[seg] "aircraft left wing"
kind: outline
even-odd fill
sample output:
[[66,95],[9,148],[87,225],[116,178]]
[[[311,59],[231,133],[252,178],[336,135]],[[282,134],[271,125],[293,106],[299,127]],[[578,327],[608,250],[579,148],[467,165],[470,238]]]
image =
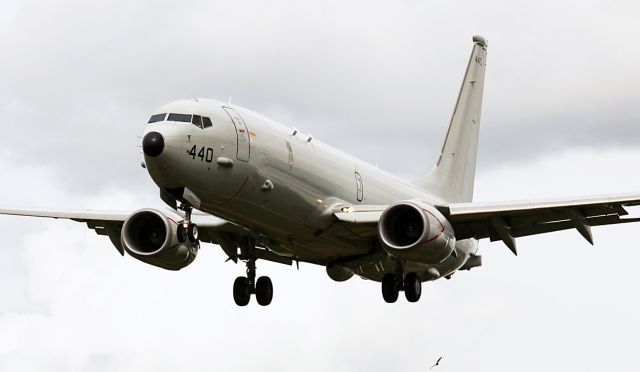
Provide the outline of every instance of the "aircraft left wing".
[[624,217],[630,215],[624,207],[640,205],[640,194],[628,194],[626,195],[594,197],[568,200],[556,200],[510,203],[458,203],[439,208],[452,224],[458,239],[474,238],[479,239],[488,238],[492,241],[502,240],[513,253],[517,254],[515,238],[519,237],[570,229],[575,229],[592,245],[593,239],[590,227],[603,225],[638,222],[640,218]]
[[[72,220],[85,223],[99,235],[108,236],[120,254],[124,256],[125,250],[121,243],[121,230],[124,222],[134,211],[73,210],[25,208],[14,208],[10,209],[0,208],[0,215],[10,215]],[[239,257],[237,250],[237,244],[242,236],[253,236],[252,232],[240,226],[214,216],[199,212],[194,212],[191,219],[198,227],[200,241],[219,245],[232,261],[237,261]],[[280,256],[270,251],[259,241],[259,237],[255,236],[258,253],[261,259],[291,265],[292,259]],[[168,217],[178,221],[184,217],[171,210],[162,212]]]
[[[488,238],[492,241],[502,240],[513,253],[517,254],[515,238],[575,228],[589,243],[594,244],[590,227],[595,226],[635,222],[640,222],[640,218],[630,217],[625,207],[640,205],[640,194],[625,194],[627,195],[606,196],[565,200],[549,200],[507,203],[455,203],[443,206],[436,206],[452,225],[457,239],[484,239]],[[340,209],[334,213],[337,219],[350,225],[360,225],[360,235],[367,237],[377,233],[377,222],[386,206],[354,206]],[[362,232],[368,229],[368,234]]]

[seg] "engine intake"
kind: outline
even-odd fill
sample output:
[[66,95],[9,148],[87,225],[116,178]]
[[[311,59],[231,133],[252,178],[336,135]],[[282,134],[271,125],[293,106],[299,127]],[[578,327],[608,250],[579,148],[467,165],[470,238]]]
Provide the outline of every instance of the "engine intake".
[[182,243],[177,240],[177,223],[159,211],[152,209],[144,209],[135,212],[127,218],[122,228],[121,241],[124,248],[132,257],[149,264],[170,270],[179,270],[189,265],[197,257],[198,244],[188,242]]
[[449,257],[455,248],[455,237],[452,227],[446,219],[437,209],[430,205],[419,201],[403,201],[389,207],[384,211],[379,221],[378,228],[379,237],[384,244],[385,249],[391,254],[402,259],[430,264],[438,263]]

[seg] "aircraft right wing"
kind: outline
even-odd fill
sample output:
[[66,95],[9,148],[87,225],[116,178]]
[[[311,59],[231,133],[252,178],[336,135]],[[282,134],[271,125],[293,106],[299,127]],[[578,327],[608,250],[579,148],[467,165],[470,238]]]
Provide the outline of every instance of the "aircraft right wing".
[[[0,208],[0,215],[9,215],[35,217],[72,220],[77,222],[86,223],[88,228],[92,229],[99,235],[108,236],[115,247],[122,256],[126,253],[121,241],[121,230],[124,222],[133,211],[109,211],[87,210],[50,209],[34,208]],[[250,236],[257,239],[254,233],[240,226],[206,213],[194,212],[191,219],[198,227],[201,241],[219,245],[232,261],[236,262],[240,259],[245,259],[238,252],[237,248],[240,240],[243,236]],[[292,265],[292,258],[278,255],[269,250],[261,241],[256,240],[256,248],[259,258],[288,265]],[[167,210],[163,214],[167,217],[177,221],[182,219],[183,215],[171,210]]]

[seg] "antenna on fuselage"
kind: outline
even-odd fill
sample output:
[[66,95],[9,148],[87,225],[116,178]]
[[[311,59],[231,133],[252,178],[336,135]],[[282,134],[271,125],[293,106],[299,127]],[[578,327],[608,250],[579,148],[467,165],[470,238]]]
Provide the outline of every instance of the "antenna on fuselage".
[[230,104],[232,103],[232,96],[229,96],[228,99],[227,103]]

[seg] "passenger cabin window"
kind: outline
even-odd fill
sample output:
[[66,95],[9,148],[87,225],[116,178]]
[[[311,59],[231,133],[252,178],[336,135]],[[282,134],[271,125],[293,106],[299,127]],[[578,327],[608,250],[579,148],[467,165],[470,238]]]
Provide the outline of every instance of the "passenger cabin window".
[[169,113],[167,120],[170,121],[186,122],[189,123],[192,121],[192,115],[188,114]]
[[202,121],[202,117],[198,115],[193,115],[192,122],[195,125],[202,129],[203,127]]
[[158,114],[151,116],[151,117],[148,122],[149,123],[153,123],[161,121],[164,121],[166,116],[166,113],[161,113],[163,114]]
[[205,129],[211,127],[212,127],[212,122],[210,118],[208,117],[203,117],[203,125]]

